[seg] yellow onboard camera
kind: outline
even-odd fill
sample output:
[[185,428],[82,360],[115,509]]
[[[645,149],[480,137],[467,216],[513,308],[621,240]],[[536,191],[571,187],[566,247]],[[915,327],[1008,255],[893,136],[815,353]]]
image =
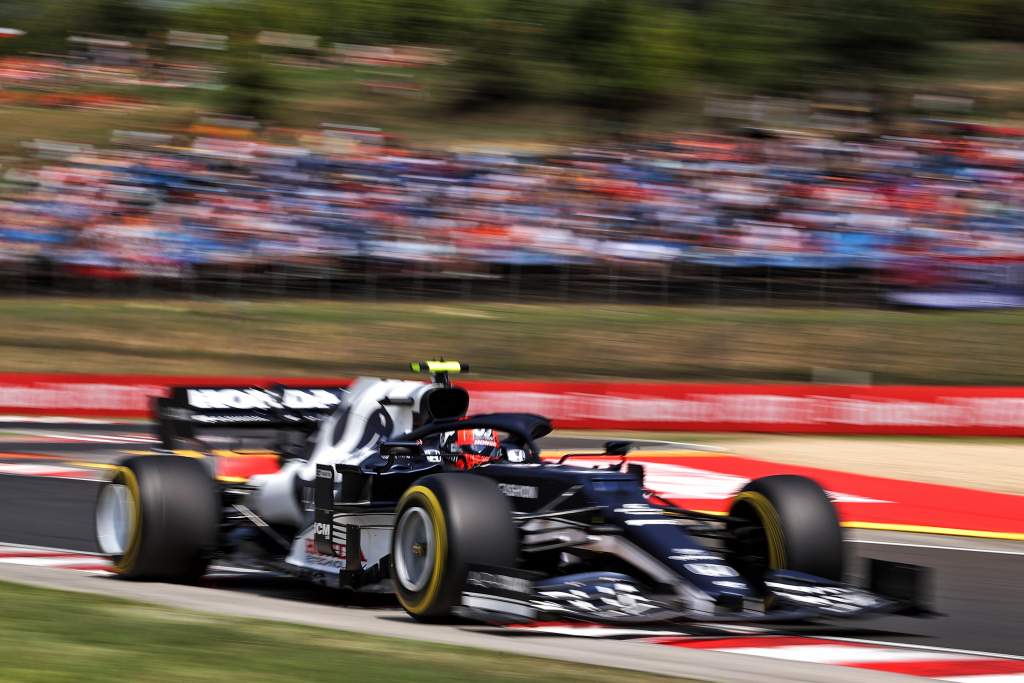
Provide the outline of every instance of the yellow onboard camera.
[[450,382],[449,375],[463,373],[469,371],[469,365],[458,361],[432,360],[420,361],[410,363],[410,367],[413,372],[420,373],[427,373],[431,374],[433,383],[442,384],[446,386],[450,386]]

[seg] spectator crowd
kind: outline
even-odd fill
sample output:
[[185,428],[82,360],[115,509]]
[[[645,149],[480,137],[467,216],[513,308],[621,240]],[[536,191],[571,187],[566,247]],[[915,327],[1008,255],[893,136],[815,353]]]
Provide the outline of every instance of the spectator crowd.
[[40,264],[74,273],[111,277],[176,277],[201,267],[329,266],[350,259],[393,265],[414,262],[433,269],[619,263],[656,267],[680,263],[734,267],[882,269],[896,260],[958,258],[1024,260],[1024,138],[1016,131],[986,129],[913,137],[874,137],[851,142],[793,132],[738,137],[700,134],[612,143],[539,156],[510,153],[463,153],[428,151],[401,146],[374,132],[294,131],[285,145],[279,137],[225,138],[199,135],[187,142],[79,149],[8,172],[0,200],[0,263]]

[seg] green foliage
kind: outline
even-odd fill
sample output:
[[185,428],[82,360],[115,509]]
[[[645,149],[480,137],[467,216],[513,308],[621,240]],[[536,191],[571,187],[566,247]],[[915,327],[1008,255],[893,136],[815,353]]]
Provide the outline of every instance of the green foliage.
[[465,106],[500,102],[512,99],[555,99],[577,104],[603,117],[625,120],[681,91],[687,83],[694,50],[684,12],[638,0],[582,0],[560,3],[518,2],[509,0],[496,6],[469,41],[458,66],[469,86],[460,102]]
[[134,37],[143,37],[166,29],[167,16],[154,6],[139,0],[92,0],[92,2],[81,2],[78,6],[79,19],[74,28],[78,32]]
[[[464,110],[497,103],[542,101],[578,106],[595,117],[626,123],[645,110],[681,98],[696,80],[714,88],[753,93],[804,93],[831,86],[883,91],[895,76],[919,71],[935,61],[929,49],[937,39],[975,38],[1024,39],[1024,0],[665,0],[233,0],[189,0],[172,4],[141,0],[1,0],[0,24],[28,30],[28,36],[0,43],[0,51],[62,50],[71,31],[154,37],[167,28],[228,34],[233,45],[248,44],[261,29],[319,35],[322,43],[437,45],[453,49],[457,58],[442,83],[455,83],[453,101]],[[229,57],[232,110],[267,111],[268,75],[261,64],[244,65]],[[245,58],[259,62],[255,48]]]
[[917,71],[925,66],[936,24],[929,0],[904,0],[896,4],[889,0],[722,0],[701,16],[701,49],[704,72],[711,81],[759,92],[800,91],[830,85],[874,88],[890,74]]
[[784,0],[721,0],[702,16],[699,35],[702,72],[708,80],[731,87],[757,92],[800,91],[814,84],[812,74],[820,68],[821,55],[815,53],[813,46],[815,27],[806,14]]
[[568,30],[568,60],[577,75],[575,97],[579,103],[597,112],[608,112],[620,117],[627,117],[658,104],[671,95],[680,91],[687,78],[686,70],[691,61],[690,40],[682,15],[666,8],[656,8],[636,0],[591,0],[581,5]]
[[1020,41],[1024,41],[1024,3],[1020,0],[947,0],[940,5],[939,13],[945,21],[947,30],[951,37],[960,37]]
[[815,29],[814,47],[820,50],[826,67],[838,73],[849,73],[859,76],[875,77],[888,72],[916,71],[923,67],[933,35],[936,17],[931,9],[931,0],[901,0],[898,4],[887,0],[815,0],[813,6],[818,9],[812,18]]
[[262,119],[268,118],[273,110],[273,104],[278,88],[270,70],[261,56],[250,49],[241,49],[230,58],[225,78],[226,89],[223,91],[221,108],[225,113]]
[[450,45],[456,36],[461,15],[461,3],[450,0],[393,0],[391,20],[392,27],[391,34],[395,41],[401,43]]
[[532,24],[523,21],[518,17],[519,3],[515,0],[504,0],[479,20],[475,31],[465,37],[467,42],[455,64],[455,69],[462,77],[462,86],[457,94],[456,105],[462,109],[474,109],[512,100],[530,99],[536,95],[535,72],[540,68],[537,62],[538,36]]
[[65,0],[0,0],[0,26],[17,28],[26,32],[24,36],[14,39],[0,40],[0,53],[22,53],[31,51],[60,52],[68,48],[67,38],[74,34],[99,34],[140,38],[145,38],[168,28],[168,15],[157,6],[140,0],[80,0],[70,3]]
[[192,30],[209,31],[249,37],[260,30],[270,30],[320,35],[324,44],[335,42],[370,44],[400,43],[450,45],[456,42],[468,15],[472,15],[473,0],[317,0],[313,2],[290,3],[279,0],[238,0],[231,2],[210,0],[199,3],[182,5],[174,20],[178,26]]

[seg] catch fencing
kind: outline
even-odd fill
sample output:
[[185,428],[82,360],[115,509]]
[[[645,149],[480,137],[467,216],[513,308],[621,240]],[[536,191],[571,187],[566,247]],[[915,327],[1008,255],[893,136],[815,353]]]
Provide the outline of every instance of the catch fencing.
[[0,293],[11,295],[138,297],[290,298],[417,301],[434,298],[520,302],[565,302],[580,301],[606,303],[795,305],[815,307],[836,306],[897,306],[943,308],[991,308],[1024,307],[1024,257],[980,257],[949,255],[943,257],[911,258],[891,263],[868,263],[824,266],[805,259],[786,265],[728,259],[723,262],[602,260],[574,263],[500,263],[476,261],[446,262],[386,260],[365,258],[338,258],[298,263],[248,263],[195,265],[171,270],[121,270],[94,266],[70,267],[47,261],[0,261]]
[[261,265],[245,264],[193,267],[172,273],[130,274],[93,268],[72,269],[45,262],[0,262],[0,294],[14,295],[96,296],[105,297],[161,297],[290,298],[418,301],[433,298],[521,302],[572,302],[683,304],[788,304],[810,306],[852,305],[861,306],[883,305],[889,285],[882,271],[866,269],[755,267],[726,267],[685,262],[647,263],[608,263],[538,265],[475,263],[441,265],[424,262],[385,262],[356,259],[343,259],[326,263]]

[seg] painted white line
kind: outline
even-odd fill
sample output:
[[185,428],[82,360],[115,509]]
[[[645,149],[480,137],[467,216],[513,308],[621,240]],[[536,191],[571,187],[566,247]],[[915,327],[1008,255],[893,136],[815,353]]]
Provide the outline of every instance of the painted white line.
[[270,574],[277,574],[270,570],[247,568],[233,566],[219,565],[212,565],[208,568],[212,571],[228,572],[233,573],[264,574],[272,575]]
[[608,638],[622,636],[657,637],[673,637],[690,635],[679,631],[660,631],[626,628],[619,628],[592,626],[582,626],[578,627],[550,625],[546,626],[517,628],[516,631],[525,631],[597,638]]
[[1018,683],[1024,681],[1024,673],[1013,673],[1009,674],[986,674],[962,676],[944,677],[936,680],[951,681],[962,683]]
[[858,544],[892,546],[925,549],[948,550],[962,552],[973,552],[991,554],[1024,556],[1024,551],[986,549],[984,548],[972,548],[957,546],[946,546],[930,544],[921,544],[901,542],[875,541],[871,540],[852,539],[848,539],[844,542]]
[[[682,447],[691,450],[714,452],[732,452],[726,448],[704,444],[700,444],[684,442],[659,440],[642,440],[644,444],[669,445]],[[641,439],[636,442],[641,442]]]
[[58,477],[65,476],[72,477],[82,474],[89,474],[89,470],[50,465],[43,465],[31,463],[0,463],[0,474],[11,474],[27,476],[45,476]]
[[154,437],[146,435],[124,434],[113,434],[109,435],[89,435],[99,438],[110,438],[117,442],[136,443],[154,443],[158,442],[158,439]]
[[6,423],[29,423],[52,424],[93,424],[97,425],[118,424],[117,422],[110,420],[83,418],[51,416],[0,415],[0,428]]
[[[106,557],[98,553],[63,554],[58,557],[32,555],[9,557],[0,557],[0,564],[7,564],[56,568],[67,568],[84,573],[100,575],[107,575],[112,573],[112,565]],[[274,573],[265,570],[216,565],[212,565],[210,569],[211,575],[216,576],[247,574],[261,574],[270,575]],[[41,550],[26,546],[11,546],[0,543],[0,547],[6,552],[13,550],[29,553],[37,553]],[[110,565],[110,569],[101,568],[106,565]]]
[[20,477],[40,477],[80,481],[103,482],[107,479],[97,478],[95,470],[67,468],[19,463],[0,463],[0,475]]
[[846,665],[858,663],[914,662],[919,661],[949,661],[972,660],[974,657],[952,653],[943,653],[850,646],[808,644],[810,645],[794,645],[755,647],[723,648],[713,648],[717,652],[747,655],[786,660],[825,664]]
[[646,446],[670,445],[684,448],[690,450],[714,452],[730,452],[727,448],[703,444],[662,440],[642,439],[616,438],[608,435],[602,436],[574,435],[560,435],[556,432],[551,435],[547,438],[560,439],[574,439],[592,441],[605,442],[613,440],[628,441],[637,446],[638,450],[633,451],[634,453],[639,452],[639,447]]
[[95,563],[102,564],[102,562],[98,562],[94,556],[80,555],[82,556],[54,557],[22,557],[0,558],[0,563],[5,564],[13,564],[30,566],[49,567],[61,567]]
[[0,466],[0,473],[10,474],[47,475],[57,473],[64,473],[69,471],[69,468],[57,467],[45,465],[18,463],[2,463]]
[[[773,629],[763,626],[709,622],[694,622],[694,627],[701,629],[709,629],[716,633],[718,632],[732,634],[759,634],[770,635],[774,634]],[[703,632],[696,635],[708,635]]]
[[99,443],[152,443],[157,442],[155,438],[149,436],[131,435],[106,435],[92,434],[78,435],[54,433],[24,432],[23,433],[46,438],[73,441]]
[[830,636],[807,636],[811,638],[856,643],[860,644],[875,645],[907,649],[968,655],[974,657],[984,657],[1024,661],[1024,656],[1013,655],[993,652],[961,649],[937,646],[933,646],[886,641]]
[[[78,564],[101,563],[109,557],[104,553],[88,551],[72,550],[42,546],[19,544],[0,543],[0,553],[26,552],[26,557],[8,557],[0,558],[2,562],[9,564],[36,564],[40,566],[59,566],[63,560],[65,564]],[[210,571],[219,572],[255,574],[276,574],[270,570],[247,568],[224,565],[210,565]],[[60,558],[48,557],[39,553],[51,553],[62,556]],[[99,570],[81,570],[96,573],[110,573]],[[49,562],[38,562],[34,560],[47,560]]]
[[71,550],[52,547],[21,544],[0,543],[0,550],[9,551],[18,551],[22,550],[31,552],[48,551],[58,553],[72,553],[89,556],[104,556],[102,553],[96,552],[77,550]]

